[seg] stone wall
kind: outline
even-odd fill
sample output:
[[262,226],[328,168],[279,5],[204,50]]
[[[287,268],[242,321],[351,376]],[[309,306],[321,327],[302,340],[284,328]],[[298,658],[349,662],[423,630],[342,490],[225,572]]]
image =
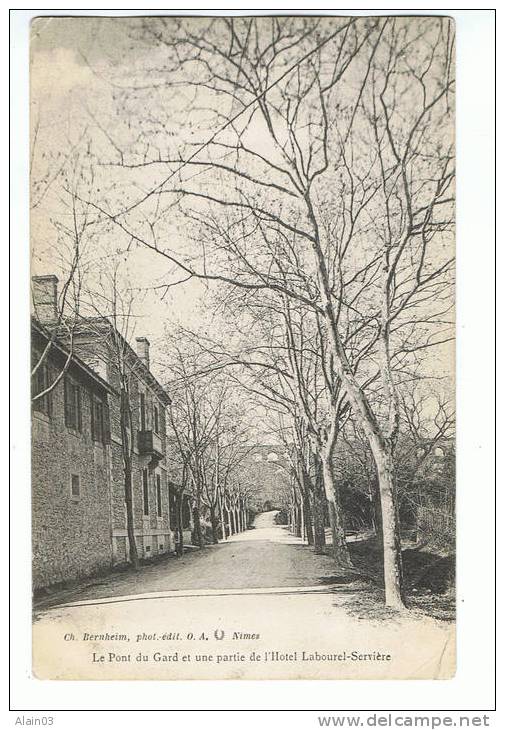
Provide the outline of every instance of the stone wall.
[[[64,388],[62,379],[51,394],[52,407],[50,416],[34,411],[32,421],[32,524],[33,588],[38,588],[92,574],[111,567],[112,561],[111,530],[111,512],[109,478],[110,446],[94,443],[91,438],[89,384],[82,384],[82,432],[66,428],[64,414]],[[79,495],[72,495],[72,475],[79,478]],[[79,376],[74,374],[77,383]]]

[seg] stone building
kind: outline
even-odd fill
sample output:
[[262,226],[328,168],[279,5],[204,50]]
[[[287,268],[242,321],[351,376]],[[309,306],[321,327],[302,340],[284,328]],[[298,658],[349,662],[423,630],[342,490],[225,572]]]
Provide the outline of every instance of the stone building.
[[[131,428],[133,444],[132,467],[132,482],[135,537],[140,558],[148,558],[172,551],[174,546],[170,517],[170,503],[166,464],[166,425],[165,410],[170,401],[169,396],[150,370],[149,343],[145,337],[137,338],[137,351],[133,350],[107,318],[90,317],[80,319],[72,331],[72,362],[78,363],[107,388],[108,401],[102,408],[97,402],[91,411],[90,396],[80,394],[81,432],[92,440],[91,431],[98,431],[105,444],[103,455],[103,473],[96,479],[108,478],[102,490],[107,494],[107,506],[100,500],[101,515],[99,522],[101,534],[106,535],[109,566],[128,561],[128,548],[121,425],[120,369],[125,368],[128,374],[128,387],[132,418]],[[56,310],[57,282],[55,277],[36,277],[33,282],[34,306],[37,315],[49,318],[45,325],[49,332],[63,331],[54,320]],[[51,431],[45,443],[54,463],[53,472],[58,473],[60,459],[62,455]],[[40,470],[34,470],[34,488],[44,494],[48,478],[42,464]],[[81,459],[80,449],[85,450],[85,438],[73,443],[73,455]],[[84,537],[89,524],[84,501],[80,529]],[[90,573],[104,565],[103,555],[98,564],[84,568],[78,574]],[[50,553],[57,546],[59,526],[55,525],[52,548],[43,548]],[[48,577],[48,583],[77,576],[63,574]],[[34,407],[34,420],[38,416]],[[121,354],[118,361],[118,348]]]
[[[140,558],[148,558],[174,550],[173,536],[170,527],[170,504],[166,462],[166,450],[167,446],[165,409],[170,403],[169,396],[150,371],[149,342],[146,338],[137,338],[137,353],[124,341],[124,355],[129,373],[129,396],[132,412],[133,448],[132,471],[134,524],[137,547]],[[110,406],[113,563],[122,563],[128,561],[128,551],[121,430],[120,397],[113,397]],[[119,392],[119,380],[118,365],[114,352],[118,335],[107,320],[86,320],[76,337],[76,348],[83,358],[103,372],[108,383]]]
[[[70,360],[65,374],[48,394],[33,402],[32,419],[32,527],[33,585],[36,589],[52,584],[74,579],[110,568],[112,564],[112,538],[110,471],[110,440],[107,415],[109,399],[114,396],[111,386],[75,355]],[[63,372],[70,354],[59,341],[53,341],[33,378],[33,395],[44,392]],[[51,339],[51,334],[37,323],[32,321],[32,356],[33,368],[39,362]],[[92,429],[92,409],[101,413],[100,426]]]

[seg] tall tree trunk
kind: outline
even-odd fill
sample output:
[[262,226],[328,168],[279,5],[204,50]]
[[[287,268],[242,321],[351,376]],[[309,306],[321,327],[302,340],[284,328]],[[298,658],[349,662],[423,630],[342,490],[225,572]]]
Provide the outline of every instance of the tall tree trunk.
[[176,498],[176,554],[182,557],[184,548],[183,525],[182,508],[183,510],[183,492],[178,490]]
[[403,593],[403,576],[401,546],[396,494],[395,475],[392,440],[384,437],[381,433],[364,394],[351,382],[349,391],[354,411],[361,415],[360,425],[363,429],[370,444],[377,472],[378,486],[382,528],[381,532],[383,552],[383,564],[386,605],[394,608],[401,609],[406,608]]
[[200,515],[200,510],[197,504],[193,508],[193,513],[194,533],[197,545],[203,549],[204,543],[201,526]]
[[330,525],[332,534],[332,555],[340,566],[345,567],[352,567],[350,556],[345,536],[345,529],[344,518],[341,500],[340,490],[335,478],[333,466],[333,449],[323,450],[321,457],[323,480],[328,505]]
[[305,490],[302,497],[303,503],[304,520],[305,528],[306,538],[309,545],[314,545],[314,536],[312,522],[312,513],[309,493]]
[[326,498],[322,481],[321,468],[317,468],[316,477],[314,481],[313,502],[314,530],[314,550],[316,554],[324,554],[326,543],[325,534],[325,520]]
[[304,521],[308,545],[314,545],[315,543],[313,523],[313,511],[311,501],[314,503],[314,486],[311,481],[310,476],[304,465],[300,462],[299,464],[298,481],[301,493],[302,507],[304,514]]
[[226,527],[224,517],[223,502],[221,497],[220,500],[219,504],[220,520],[221,530],[222,536],[222,540],[226,540]]
[[380,494],[378,486],[377,478],[375,475],[369,486],[370,490],[373,526],[378,543],[382,548],[382,515],[380,498]]
[[[327,265],[321,244],[317,220],[308,191],[305,196],[308,214],[313,226],[314,237],[312,246],[315,258],[330,346],[335,358],[335,364],[354,414],[357,416],[370,444],[377,470],[381,500],[385,591],[386,605],[400,609],[405,606],[402,591],[402,569],[401,550],[395,492],[392,439],[386,439],[364,391],[356,379],[338,331],[338,327],[332,300],[332,289],[329,278]],[[394,398],[394,384],[391,377],[388,347],[389,321],[387,312],[389,299],[387,266],[384,266],[385,293],[382,306],[381,336],[379,340],[381,351],[381,371],[386,392],[389,396],[390,416]]]
[[122,441],[122,450],[124,477],[124,488],[126,508],[127,535],[128,537],[129,559],[134,568],[138,570],[139,564],[139,560],[134,528],[133,497],[132,472],[132,457],[130,440],[132,431],[131,425],[132,423],[128,390],[122,385],[120,397],[120,425]]
[[134,568],[138,570],[139,564],[139,560],[134,529],[133,501],[132,496],[132,478],[131,459],[127,457],[123,459],[124,463],[124,475],[125,497],[126,507],[127,527],[127,531],[129,551],[129,559]]
[[295,504],[294,509],[295,524],[294,525],[294,533],[296,537],[303,537],[302,531],[301,516],[301,512],[299,504]]
[[[366,396],[355,379],[336,331],[336,326],[329,315],[329,331],[336,358],[340,362],[342,369],[342,380],[353,411],[359,419],[359,424],[365,433],[371,448],[377,472],[382,518],[382,536],[384,571],[385,597],[385,605],[399,609],[405,608],[403,592],[403,578],[401,548],[395,486],[395,474],[393,456],[393,438],[385,438],[377,419],[373,413]],[[388,385],[392,393],[394,387],[390,381]]]
[[386,605],[399,609],[404,608],[403,585],[403,573],[399,524],[397,507],[393,452],[392,447],[372,440],[372,447],[377,468],[382,520],[382,538],[384,561],[384,578]]
[[218,533],[217,518],[214,504],[210,508],[210,517],[212,534],[212,538],[213,544],[218,544],[219,540],[218,539]]

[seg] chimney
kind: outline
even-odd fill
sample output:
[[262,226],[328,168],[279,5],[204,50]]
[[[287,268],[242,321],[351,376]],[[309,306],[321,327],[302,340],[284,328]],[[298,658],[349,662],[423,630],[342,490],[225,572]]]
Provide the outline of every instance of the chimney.
[[57,300],[57,292],[58,278],[54,275],[47,275],[43,276],[32,276],[32,299],[35,318],[41,322],[53,322],[58,319]]
[[150,369],[150,358],[149,354],[150,344],[149,340],[145,337],[136,337],[137,347],[137,353],[139,357],[148,370]]

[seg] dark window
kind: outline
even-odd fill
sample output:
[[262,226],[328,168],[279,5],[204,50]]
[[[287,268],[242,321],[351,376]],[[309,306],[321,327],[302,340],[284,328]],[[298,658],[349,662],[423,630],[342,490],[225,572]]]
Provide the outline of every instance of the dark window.
[[[169,513],[170,527],[171,530],[177,530],[177,491],[173,488],[169,488],[169,501],[170,509]],[[191,508],[189,498],[187,495],[183,495],[181,506],[182,528],[185,530],[189,529],[191,525]]]
[[[45,391],[49,386],[49,369],[47,363],[42,363],[38,368],[33,378],[33,395],[35,396]],[[44,413],[49,416],[51,415],[51,407],[52,403],[51,398],[51,393],[47,393],[47,394],[33,401],[33,406],[34,410]]]
[[183,498],[182,509],[182,523],[183,529],[190,529],[190,508],[189,497],[185,495]]
[[140,430],[145,432],[146,428],[146,417],[145,398],[145,394],[141,392],[140,397]]
[[74,383],[70,378],[65,377],[64,382],[65,408],[65,422],[67,427],[80,431],[82,430],[81,390],[79,386]]
[[91,422],[91,437],[93,441],[105,444],[110,442],[109,412],[107,403],[95,398],[91,393],[90,398]]
[[159,431],[159,413],[158,408],[155,404],[153,409],[154,413],[154,430],[158,435]]
[[104,419],[104,444],[111,444],[111,438],[110,415],[110,411],[108,403],[104,401],[103,405]]
[[78,475],[72,474],[71,481],[71,496],[74,498],[79,498],[80,496],[80,479]]
[[102,402],[99,401],[95,401],[94,406],[95,439],[97,441],[103,443],[104,439],[104,411]]
[[148,473],[148,469],[143,469],[142,475],[143,491],[143,497],[144,515],[149,515],[149,492]]
[[162,504],[161,483],[161,479],[159,474],[157,474],[156,476],[156,480],[157,502],[157,511],[158,517],[162,517]]

